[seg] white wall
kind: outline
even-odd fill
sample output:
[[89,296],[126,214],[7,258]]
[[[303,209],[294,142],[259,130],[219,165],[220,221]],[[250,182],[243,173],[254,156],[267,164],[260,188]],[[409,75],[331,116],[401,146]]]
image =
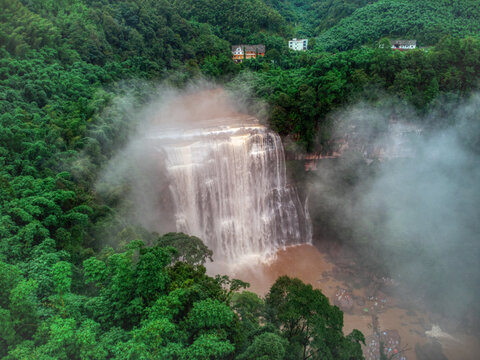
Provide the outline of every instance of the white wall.
[[303,50],[307,50],[308,44],[308,39],[302,39],[298,40],[294,39],[289,41],[289,48],[290,48],[297,51]]

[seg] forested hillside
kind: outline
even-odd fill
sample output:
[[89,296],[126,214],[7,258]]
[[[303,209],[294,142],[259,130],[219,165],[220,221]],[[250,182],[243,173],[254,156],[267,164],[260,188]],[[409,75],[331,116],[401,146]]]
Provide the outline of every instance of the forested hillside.
[[266,0],[267,4],[278,11],[290,25],[293,35],[300,37],[316,38],[315,44],[320,49],[331,51],[341,51],[364,45],[370,45],[384,37],[416,39],[421,47],[434,45],[443,37],[447,35],[456,37],[477,36],[480,30],[478,22],[479,14],[477,1],[471,0],[440,1],[386,0],[375,1],[361,0],[349,0],[345,1],[331,0],[314,1],[310,0]]
[[70,63],[80,59],[93,64],[102,65],[112,61],[120,61],[133,58],[144,62],[146,66],[151,66],[151,70],[162,71],[166,68],[178,67],[186,60],[193,58],[202,58],[210,54],[228,54],[228,44],[213,35],[210,26],[187,21],[181,17],[168,1],[148,1],[140,2],[132,1],[118,2],[114,1],[100,2],[72,1],[46,2],[42,1],[10,1],[4,0],[2,6],[2,42],[6,45],[6,49],[16,56],[24,56],[29,49],[54,48],[59,52],[59,58],[64,62]]
[[260,31],[265,31],[276,34],[285,34],[286,23],[280,14],[273,9],[269,7],[261,0],[246,0],[242,1],[236,0],[221,0],[217,1],[211,0],[178,0],[173,2],[174,6],[183,17],[193,21],[210,24],[213,28],[216,35],[225,39],[234,44],[238,44],[248,42],[248,38]]
[[[272,359],[297,358],[299,354],[318,353],[361,358],[360,342],[364,337],[356,331],[346,338],[342,332],[342,312],[328,303],[324,295],[297,280],[285,278],[278,281],[264,301],[251,293],[235,294],[246,284],[223,277],[212,278],[206,275],[203,265],[212,254],[199,240],[178,233],[159,237],[129,223],[113,226],[114,203],[96,196],[93,186],[99,170],[121,145],[132,124],[125,114],[108,108],[116,96],[135,87],[136,80],[169,78],[173,83],[183,84],[184,79],[203,72],[221,75],[237,71],[230,59],[229,43],[214,35],[216,25],[183,18],[169,2],[114,2],[65,1],[57,2],[3,0],[0,21],[0,190],[0,325],[0,357],[8,359],[59,359],[152,358],[171,359],[246,358],[266,356]],[[244,35],[261,28],[275,15],[281,24],[283,19],[270,10],[256,18],[243,19]],[[316,325],[304,330],[288,319],[301,319]],[[101,248],[107,243],[100,237],[107,232],[112,235],[112,247]],[[135,106],[140,107],[145,93],[139,86]],[[305,295],[315,300],[303,309],[299,305]],[[287,310],[291,307],[298,309],[295,314]]]
[[[331,124],[328,120],[328,114],[334,110],[360,100],[382,103],[385,96],[392,96],[398,100],[397,108],[400,113],[407,103],[420,114],[424,114],[433,107],[442,106],[445,96],[454,102],[466,96],[479,87],[477,74],[480,70],[480,41],[474,38],[458,39],[446,37],[429,51],[416,50],[408,52],[390,51],[388,40],[383,49],[376,46],[357,49],[332,54],[327,52],[309,52],[290,57],[279,57],[278,66],[273,66],[264,60],[251,62],[245,65],[253,69],[264,68],[257,72],[254,81],[254,87],[258,96],[266,98],[271,105],[270,125],[282,135],[291,135],[304,149],[329,152],[329,145]],[[438,129],[445,125],[440,118],[434,123],[428,124]]]
[[384,36],[416,39],[419,46],[435,45],[441,38],[448,35],[457,37],[478,36],[480,29],[479,19],[480,13],[477,2],[473,0],[442,0],[438,1],[434,0],[421,1],[407,0],[381,0],[358,9],[350,16],[343,19],[337,24],[318,36],[317,47],[330,51],[347,50],[359,45],[372,44]]
[[[207,79],[229,87],[239,83],[252,90],[252,102],[260,98],[268,104],[270,125],[283,136],[292,138],[303,151],[329,151],[331,125],[328,116],[333,110],[362,98],[373,103],[380,101],[378,94],[387,94],[424,112],[445,96],[456,101],[479,89],[480,43],[477,37],[480,16],[472,1],[429,1],[423,2],[405,1],[312,1],[108,0],[0,0],[0,359],[258,359],[361,359],[362,333],[343,334],[343,315],[322,293],[296,279],[279,278],[264,300],[249,292],[238,293],[247,285],[240,281],[206,275],[205,263],[212,255],[199,239],[182,234],[155,235],[117,214],[116,198],[102,198],[93,187],[107,161],[117,153],[135,124],[114,102],[128,91],[134,109],[140,109],[148,99],[150,89],[162,81],[181,88],[191,80]],[[388,48],[354,46],[375,42],[386,35],[415,36],[421,44],[436,45],[427,52],[419,50],[406,53],[393,52]],[[229,47],[234,43],[264,43],[267,48],[266,57],[233,64]],[[287,39],[297,34],[317,38],[315,48],[302,54],[287,50]],[[334,53],[323,50],[348,50]]]
[[375,2],[371,0],[347,0],[343,1],[333,0],[323,0],[319,1],[311,0],[266,0],[266,3],[270,5],[282,15],[288,23],[292,25],[296,34],[301,37],[312,37],[333,26],[343,19],[351,14],[357,9]]

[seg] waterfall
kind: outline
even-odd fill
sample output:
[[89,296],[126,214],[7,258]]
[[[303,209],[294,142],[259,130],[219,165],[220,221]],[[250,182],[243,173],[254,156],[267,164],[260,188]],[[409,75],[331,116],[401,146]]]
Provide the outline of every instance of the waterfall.
[[231,261],[240,259],[244,256],[257,255],[264,257],[274,254],[277,249],[287,245],[311,242],[311,226],[307,210],[302,204],[295,188],[287,182],[283,147],[280,138],[276,133],[250,120],[248,124],[210,126],[200,129],[162,131],[151,135],[157,149],[163,156],[174,206],[174,220],[177,231],[197,236],[203,240],[209,248],[213,250],[215,258]]

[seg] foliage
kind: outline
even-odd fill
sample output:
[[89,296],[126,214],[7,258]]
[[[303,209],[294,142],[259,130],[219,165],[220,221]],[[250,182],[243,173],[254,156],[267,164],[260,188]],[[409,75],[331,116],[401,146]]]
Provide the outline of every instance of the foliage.
[[[270,125],[283,136],[290,136],[307,151],[329,152],[329,131],[328,114],[340,107],[360,100],[374,102],[388,94],[414,106],[419,113],[426,112],[445,94],[458,99],[466,96],[477,89],[479,85],[477,74],[480,69],[480,64],[476,55],[480,53],[480,41],[475,38],[457,39],[453,37],[445,37],[438,44],[427,51],[419,49],[405,52],[393,51],[389,48],[365,47],[333,54],[324,52],[308,52],[286,56],[276,64],[257,71],[253,85],[257,96],[265,98],[271,106]],[[266,60],[260,59],[254,67],[261,68],[266,65]],[[246,63],[250,68],[255,69],[251,63]],[[443,124],[436,124],[437,128]]]
[[413,0],[381,0],[367,5],[357,10],[350,16],[343,19],[337,24],[318,36],[316,43],[318,47],[328,50],[346,50],[356,46],[375,42],[386,36],[416,39],[421,46],[434,45],[443,37],[447,35],[459,38],[470,36],[478,36],[480,29],[478,21],[480,15],[477,3],[473,0],[431,0],[418,2]]
[[289,23],[295,26],[295,33],[300,37],[312,37],[317,35],[323,30],[329,29],[343,19],[347,17],[357,9],[376,1],[368,0],[346,0],[342,1],[334,0],[323,0],[319,1],[311,0],[267,0],[266,2],[279,12]]
[[[455,1],[453,7],[446,1],[364,1],[188,0],[102,1],[80,0],[0,0],[2,11],[0,15],[0,357],[7,359],[157,359],[282,359],[307,357],[360,358],[359,345],[364,337],[357,332],[343,336],[341,311],[331,306],[321,292],[295,279],[279,278],[265,300],[249,292],[238,293],[249,284],[223,276],[209,277],[203,264],[214,255],[197,237],[172,233],[159,237],[118,215],[118,202],[125,188],[113,188],[111,197],[100,197],[93,187],[107,161],[121,149],[134,125],[129,115],[145,105],[153,87],[140,87],[138,79],[153,81],[163,79],[182,87],[190,79],[205,76],[223,82],[240,73],[237,81],[252,88],[254,98],[263,98],[271,107],[270,125],[283,136],[291,138],[307,150],[329,152],[329,113],[359,98],[375,103],[379,91],[389,93],[425,112],[443,95],[459,100],[478,88],[480,44],[476,38],[459,38],[478,33],[478,11],[469,0]],[[376,41],[387,35],[416,36],[421,44],[438,44],[427,51],[393,52],[389,48],[367,47],[332,54],[318,49],[350,49],[357,45]],[[234,64],[231,60],[231,43],[265,43],[266,57]],[[287,50],[286,39],[293,35],[318,36],[314,50],[298,53]],[[133,104],[118,104],[120,95],[128,93]],[[402,13],[403,21],[391,17]]]
[[201,239],[181,233],[167,233],[159,238],[157,241],[157,245],[164,247],[170,246],[175,248],[178,252],[173,256],[175,261],[182,261],[192,265],[204,265],[207,259],[212,261],[213,252],[205,246]]
[[360,343],[366,342],[362,334],[357,331],[346,337],[342,334],[343,322],[343,314],[338,307],[330,305],[328,299],[318,290],[314,290],[311,285],[306,285],[298,279],[292,279],[286,276],[278,278],[266,296],[267,318],[278,328],[281,333],[289,342],[287,349],[287,358],[296,359],[363,359]]
[[233,44],[244,43],[248,36],[262,30],[267,30],[274,33],[283,33],[285,30],[285,20],[275,11],[260,0],[179,0],[174,3],[175,7],[183,17],[203,23],[207,23],[211,25],[216,29],[215,35],[224,38]]
[[280,336],[274,333],[267,332],[258,336],[254,339],[252,344],[248,347],[246,351],[238,357],[239,360],[246,359],[273,360],[280,360],[284,359],[285,353],[285,349],[287,341]]

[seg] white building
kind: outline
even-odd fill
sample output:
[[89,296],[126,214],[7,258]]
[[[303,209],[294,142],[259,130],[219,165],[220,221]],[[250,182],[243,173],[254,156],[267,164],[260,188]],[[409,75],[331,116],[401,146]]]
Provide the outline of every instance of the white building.
[[289,41],[289,48],[294,50],[297,51],[303,51],[307,50],[308,46],[308,39],[299,39],[293,38],[293,39]]
[[399,39],[395,40],[390,40],[391,46],[392,49],[397,50],[408,50],[415,49],[416,47],[416,40],[402,40]]

